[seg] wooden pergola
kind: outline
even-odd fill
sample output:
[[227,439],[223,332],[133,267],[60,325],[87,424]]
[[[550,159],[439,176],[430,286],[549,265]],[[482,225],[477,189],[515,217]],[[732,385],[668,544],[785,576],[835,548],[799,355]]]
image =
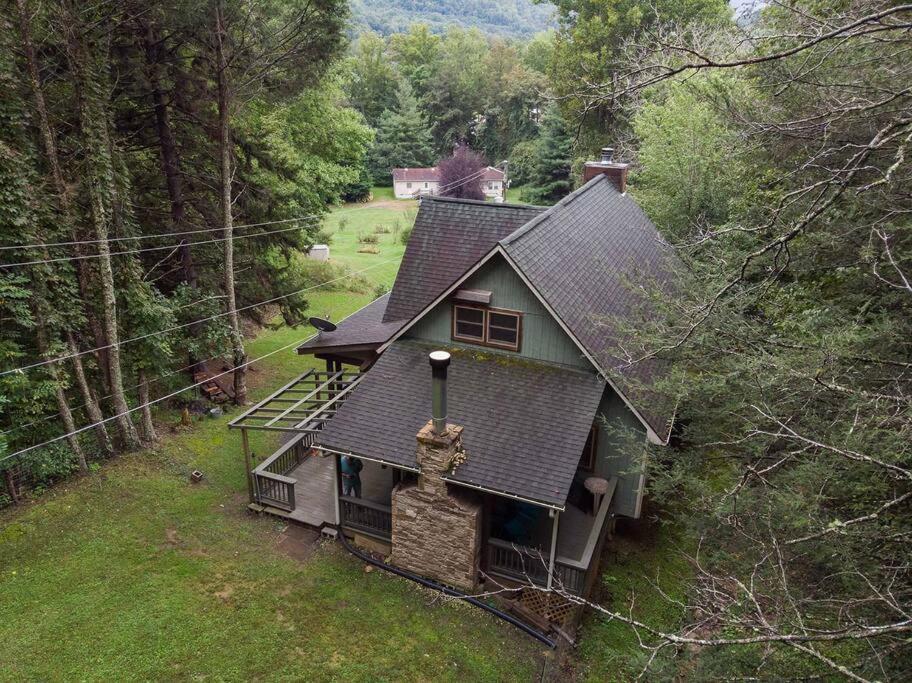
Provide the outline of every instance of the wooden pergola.
[[362,372],[337,369],[322,371],[311,369],[296,378],[229,422],[229,429],[241,429],[249,494],[252,502],[254,497],[254,490],[251,475],[252,468],[248,434],[248,429],[285,432],[296,434],[315,434],[321,431],[326,422],[332,418],[362,378]]

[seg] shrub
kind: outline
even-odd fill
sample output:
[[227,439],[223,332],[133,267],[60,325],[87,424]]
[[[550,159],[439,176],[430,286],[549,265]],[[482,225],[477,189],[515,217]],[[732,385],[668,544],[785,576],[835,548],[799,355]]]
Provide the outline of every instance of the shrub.
[[402,231],[400,235],[400,240],[403,245],[407,245],[413,230],[413,226],[409,226]]
[[391,229],[386,226],[381,224],[379,224],[374,227],[374,234],[389,234]]
[[366,245],[357,250],[357,253],[375,254],[379,254],[380,252],[379,248],[373,245]]
[[375,245],[379,243],[379,236],[375,234],[363,233],[359,233],[358,238],[359,245],[360,244]]
[[332,233],[325,229],[321,229],[313,236],[314,244],[323,244],[328,245],[332,243]]
[[347,218],[344,217],[339,220],[338,225],[338,231],[341,232],[345,232],[345,231],[348,226],[349,222]]

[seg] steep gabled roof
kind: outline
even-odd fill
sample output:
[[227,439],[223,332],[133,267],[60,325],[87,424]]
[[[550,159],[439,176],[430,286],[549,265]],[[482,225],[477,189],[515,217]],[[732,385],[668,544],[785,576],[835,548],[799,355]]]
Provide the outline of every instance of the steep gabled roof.
[[418,314],[433,300],[474,265],[500,241],[546,209],[534,206],[432,197],[424,196],[382,321],[407,320]]
[[671,409],[648,389],[667,371],[664,363],[655,359],[628,364],[621,350],[625,334],[619,321],[654,315],[646,290],[655,286],[671,294],[674,256],[652,223],[632,198],[619,192],[606,176],[600,175],[501,241],[500,245],[509,259],[593,358],[602,371],[612,380],[658,436],[665,441],[670,427]]
[[[547,506],[563,508],[604,390],[605,382],[594,373],[454,349],[448,375],[448,420],[465,428],[463,442],[468,460],[447,477],[451,482],[520,497]],[[416,433],[430,420],[432,380],[426,354],[437,347],[405,340],[396,342],[387,349],[317,439],[318,446],[416,470]]]

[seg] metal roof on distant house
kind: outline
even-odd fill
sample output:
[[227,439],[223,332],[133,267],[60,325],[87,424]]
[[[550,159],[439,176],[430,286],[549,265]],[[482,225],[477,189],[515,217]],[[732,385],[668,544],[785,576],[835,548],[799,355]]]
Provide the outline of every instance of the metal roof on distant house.
[[[440,174],[439,167],[435,167],[419,168],[396,168],[392,169],[393,180],[398,181],[421,182],[425,181],[432,182],[439,182],[440,178]],[[490,166],[488,166],[480,179],[486,182],[503,180],[505,176],[504,171]]]
[[[563,508],[606,384],[595,374],[495,355],[454,350],[448,374],[448,421],[464,427],[463,443],[468,459],[447,478],[454,483],[510,495],[548,506]],[[416,470],[416,432],[431,418],[431,373],[426,355],[435,347],[414,342],[399,341],[390,346],[363,379],[353,394],[317,438],[318,446]]]
[[547,209],[535,206],[433,197],[424,197],[397,275],[383,320],[387,322],[403,319],[403,324],[418,313],[473,266],[501,240]]

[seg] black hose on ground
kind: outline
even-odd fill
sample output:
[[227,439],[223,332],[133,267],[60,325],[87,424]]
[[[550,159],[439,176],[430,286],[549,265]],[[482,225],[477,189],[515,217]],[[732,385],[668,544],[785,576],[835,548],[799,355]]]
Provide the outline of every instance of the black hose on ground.
[[341,529],[337,528],[339,538],[346,549],[355,556],[368,563],[429,588],[442,592],[446,595],[465,601],[488,612],[512,625],[553,649],[557,646],[555,642],[542,633],[516,618],[474,597],[430,580],[408,571],[398,568],[376,559],[352,546]]

